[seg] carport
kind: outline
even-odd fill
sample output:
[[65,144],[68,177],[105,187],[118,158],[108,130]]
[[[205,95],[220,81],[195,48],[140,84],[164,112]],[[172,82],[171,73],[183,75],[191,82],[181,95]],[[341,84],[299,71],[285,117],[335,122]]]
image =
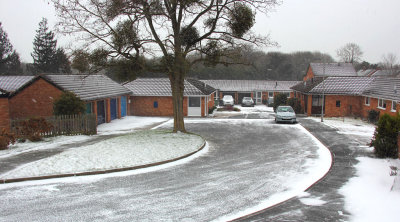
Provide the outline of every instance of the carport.
[[238,103],[241,103],[244,96],[245,97],[252,97],[251,94],[253,93],[249,92],[239,92],[238,95]]

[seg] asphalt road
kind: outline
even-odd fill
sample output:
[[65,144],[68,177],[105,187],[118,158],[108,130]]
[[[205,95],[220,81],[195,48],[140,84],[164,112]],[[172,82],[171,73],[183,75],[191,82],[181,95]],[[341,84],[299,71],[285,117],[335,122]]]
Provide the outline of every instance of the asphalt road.
[[90,176],[72,180],[65,180],[45,183],[39,182],[8,185],[0,185],[0,221],[161,221],[204,221],[217,220],[253,207],[272,197],[288,191],[298,182],[305,178],[308,168],[307,161],[314,161],[319,157],[316,155],[317,145],[310,143],[310,138],[299,129],[300,125],[291,125],[287,124],[277,125],[270,119],[244,119],[215,120],[211,119],[189,120],[186,127],[189,131],[200,134],[210,143],[206,153],[189,162],[152,172],[122,176],[118,174],[105,175],[93,180]]

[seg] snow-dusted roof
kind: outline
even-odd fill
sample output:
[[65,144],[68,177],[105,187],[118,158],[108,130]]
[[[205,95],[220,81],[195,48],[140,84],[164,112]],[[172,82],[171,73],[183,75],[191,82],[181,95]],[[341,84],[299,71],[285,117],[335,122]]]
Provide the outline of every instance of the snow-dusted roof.
[[321,94],[323,93],[327,94],[344,95],[361,95],[364,91],[371,83],[375,79],[372,77],[328,77],[312,89],[309,93],[316,94]]
[[370,76],[379,77],[393,77],[400,73],[400,71],[398,70],[378,70],[375,72]]
[[375,78],[373,82],[370,85],[361,95],[377,98],[392,100],[400,101],[400,78]]
[[290,88],[296,91],[304,93],[308,93],[316,86],[320,83],[322,82],[323,78],[321,77],[313,77],[315,78],[311,78],[306,81],[301,82],[297,84]]
[[36,77],[34,76],[0,76],[0,89],[4,92],[8,92],[13,93],[17,91],[24,86],[30,82]]
[[374,69],[367,69],[365,70],[360,70],[357,72],[357,76],[370,76],[378,70]]
[[281,81],[261,80],[200,80],[210,86],[221,91],[235,91],[242,92],[263,91],[292,91],[291,87],[301,82],[299,81]]
[[357,76],[357,73],[351,63],[310,63],[310,66],[315,76]]
[[126,94],[130,94],[130,91],[124,87],[104,75],[44,75],[43,77],[47,79],[63,89],[74,93],[82,99],[86,101],[111,97],[114,97]]
[[[139,78],[123,85],[132,92],[134,96],[172,96],[172,92],[169,78]],[[199,96],[204,95],[208,95],[215,91],[215,89],[206,86],[202,87],[197,80],[184,80],[184,96],[193,96],[195,95]]]

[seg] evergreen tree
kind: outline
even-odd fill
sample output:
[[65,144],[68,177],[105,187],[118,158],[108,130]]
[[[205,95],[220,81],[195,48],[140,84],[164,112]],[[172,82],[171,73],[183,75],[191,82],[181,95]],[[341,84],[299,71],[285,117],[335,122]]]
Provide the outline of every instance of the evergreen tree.
[[34,63],[33,63],[36,73],[61,73],[70,72],[70,65],[67,57],[63,49],[56,49],[57,41],[54,37],[54,33],[48,28],[47,18],[43,18],[39,24],[39,28],[35,37],[33,44],[34,45],[33,52],[31,55],[33,57]]
[[0,21],[0,74],[2,75],[6,74],[8,75],[17,74],[21,74],[22,72],[20,60],[18,53],[14,50],[12,45],[9,40],[8,37],[7,33],[2,29],[2,25]]

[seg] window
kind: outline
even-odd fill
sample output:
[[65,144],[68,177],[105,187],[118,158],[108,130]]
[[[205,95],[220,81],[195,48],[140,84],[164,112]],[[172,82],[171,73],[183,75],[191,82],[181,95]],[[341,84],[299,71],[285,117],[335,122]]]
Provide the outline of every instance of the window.
[[313,95],[312,98],[312,106],[322,106],[322,96],[318,95]]
[[290,92],[283,92],[283,94],[285,94],[287,98],[290,98]]
[[397,102],[396,101],[392,101],[391,111],[394,112],[396,112],[396,108]]
[[336,107],[340,107],[341,103],[340,100],[337,100],[336,103]]
[[189,107],[201,107],[201,101],[200,99],[202,98],[198,97],[189,97]]
[[273,98],[274,97],[274,93],[272,92],[268,92],[268,96],[269,98]]
[[158,102],[156,101],[154,101],[153,106],[154,108],[158,108]]
[[386,109],[386,101],[382,99],[378,99],[378,108],[382,109]]
[[370,97],[365,97],[365,105],[369,106],[370,104]]

